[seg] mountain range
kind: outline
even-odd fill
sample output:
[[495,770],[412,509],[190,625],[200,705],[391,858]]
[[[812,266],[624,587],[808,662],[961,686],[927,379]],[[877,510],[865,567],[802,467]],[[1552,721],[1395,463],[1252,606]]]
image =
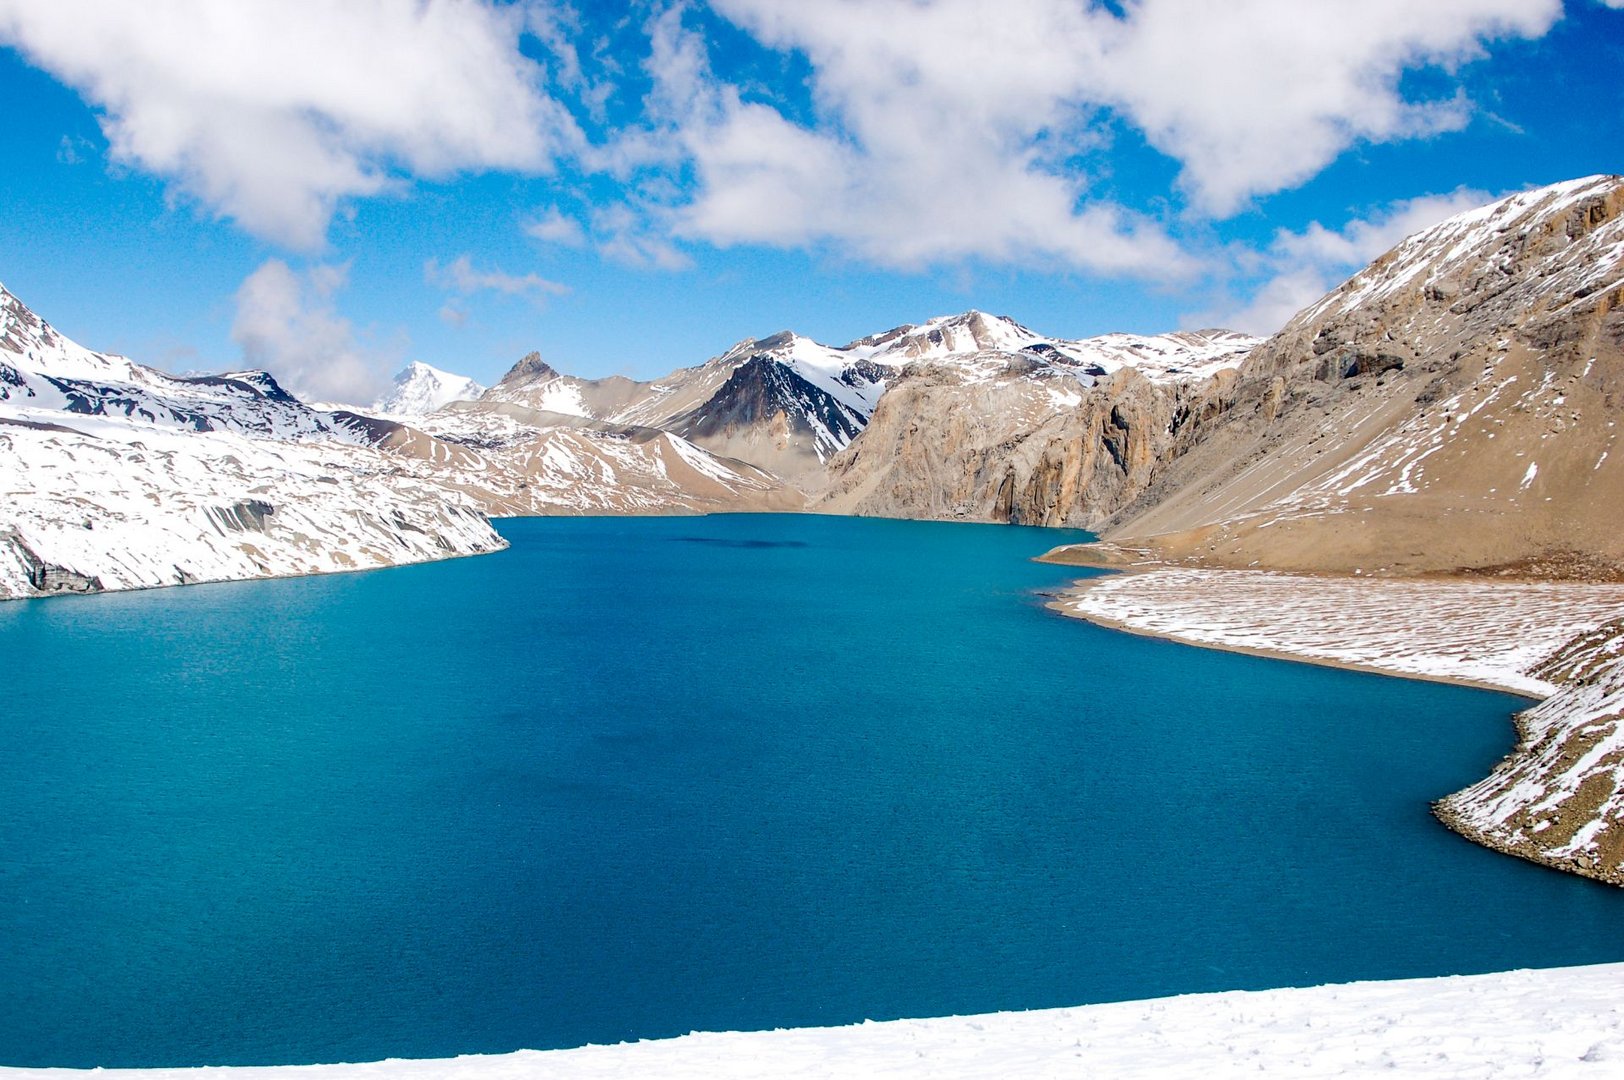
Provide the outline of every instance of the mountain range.
[[[1621,180],[1594,176],[1514,196],[1415,234],[1263,341],[1221,329],[1072,340],[1041,335],[1006,317],[974,311],[896,327],[833,347],[790,331],[743,340],[712,358],[654,381],[571,377],[530,353],[491,387],[420,363],[406,369],[387,396],[367,408],[311,407],[259,371],[183,378],[70,343],[9,293],[0,290],[0,436],[11,450],[0,470],[13,497],[0,523],[1,595],[20,595],[371,565],[497,547],[480,515],[796,510],[1090,527],[1118,549],[1223,565],[1373,573],[1463,572],[1544,576],[1613,576],[1624,563],[1619,461],[1611,451],[1623,363]],[[375,535],[332,524],[353,517],[376,522]],[[282,529],[298,513],[312,517],[295,535]],[[275,512],[246,514],[232,508],[264,503]],[[220,514],[246,531],[222,534]],[[215,555],[190,561],[190,544]]]

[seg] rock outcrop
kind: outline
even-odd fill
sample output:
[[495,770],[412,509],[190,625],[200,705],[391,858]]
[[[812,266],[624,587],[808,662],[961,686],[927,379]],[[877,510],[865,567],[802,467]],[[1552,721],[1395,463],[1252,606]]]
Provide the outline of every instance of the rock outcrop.
[[1233,373],[1221,370],[1208,379],[1155,380],[1133,366],[1079,381],[1072,372],[1027,354],[984,354],[977,368],[921,363],[908,367],[883,396],[862,437],[831,462],[829,484],[815,505],[830,511],[902,517],[950,518],[1056,526],[1094,527],[1144,492],[1166,462],[1182,453],[1192,421],[1222,411]]
[[1210,383],[1154,383],[1135,369],[1123,369],[1088,389],[1063,376],[1035,379],[1027,363],[1013,358],[1003,376],[968,379],[961,371],[921,365],[892,384],[861,438],[830,463],[830,483],[816,505],[837,512],[1090,528],[1143,492],[1165,461],[1175,455],[1187,418],[1220,406],[1221,377]]

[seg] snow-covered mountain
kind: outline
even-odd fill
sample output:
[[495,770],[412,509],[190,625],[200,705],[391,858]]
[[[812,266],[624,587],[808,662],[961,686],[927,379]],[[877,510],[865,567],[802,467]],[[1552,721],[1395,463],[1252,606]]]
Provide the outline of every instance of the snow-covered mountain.
[[371,405],[373,410],[387,416],[414,417],[431,413],[454,401],[479,399],[486,388],[469,377],[449,373],[415,360],[395,376],[391,389]]
[[119,356],[94,352],[65,339],[0,285],[0,399],[12,409],[122,420],[182,431],[227,432],[285,440],[335,435],[332,415],[317,412],[292,397],[265,371],[246,371],[207,376],[177,377]]
[[477,388],[427,367],[406,373],[397,407],[429,409],[438,393],[451,393],[451,409],[413,422],[302,403],[263,371],[179,378],[117,356],[90,351],[63,337],[9,293],[0,292],[0,598],[362,568],[494,550],[504,545],[486,520],[486,514],[633,513],[800,508],[803,500],[774,477],[748,464],[719,458],[669,432],[534,413],[517,406],[454,400]]
[[366,568],[490,551],[504,546],[474,501],[442,483],[428,468],[410,469],[366,445],[370,434],[356,416],[315,411],[289,395],[264,371],[182,379],[111,355],[93,352],[67,340],[0,286],[0,598]]
[[895,368],[914,362],[945,363],[974,371],[984,357],[1027,355],[1075,375],[1086,384],[1131,366],[1153,382],[1172,383],[1207,378],[1221,370],[1236,367],[1260,339],[1226,330],[1201,330],[1148,336],[1117,333],[1076,340],[1043,337],[1008,317],[974,311],[932,319],[919,326],[906,325],[850,343],[842,353]]

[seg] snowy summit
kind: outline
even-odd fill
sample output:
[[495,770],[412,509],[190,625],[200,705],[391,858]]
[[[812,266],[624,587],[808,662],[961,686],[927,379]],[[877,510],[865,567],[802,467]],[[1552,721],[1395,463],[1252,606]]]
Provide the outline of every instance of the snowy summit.
[[454,401],[479,399],[486,388],[469,377],[449,373],[419,361],[414,361],[396,375],[391,389],[373,404],[374,409],[387,415],[400,416],[421,416],[435,411]]

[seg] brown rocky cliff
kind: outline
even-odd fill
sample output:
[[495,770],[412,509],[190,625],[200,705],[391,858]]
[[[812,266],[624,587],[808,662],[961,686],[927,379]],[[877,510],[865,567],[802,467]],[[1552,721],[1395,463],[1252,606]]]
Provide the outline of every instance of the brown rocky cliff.
[[1230,372],[1204,384],[1157,384],[1128,368],[1082,394],[1050,393],[1053,387],[1021,377],[1013,362],[1007,379],[972,380],[953,370],[933,367],[911,368],[886,392],[862,436],[830,463],[830,480],[817,505],[826,510],[887,516],[967,519],[1055,526],[1091,527],[1145,491],[1162,462],[1178,454],[1191,422],[1221,412]]

